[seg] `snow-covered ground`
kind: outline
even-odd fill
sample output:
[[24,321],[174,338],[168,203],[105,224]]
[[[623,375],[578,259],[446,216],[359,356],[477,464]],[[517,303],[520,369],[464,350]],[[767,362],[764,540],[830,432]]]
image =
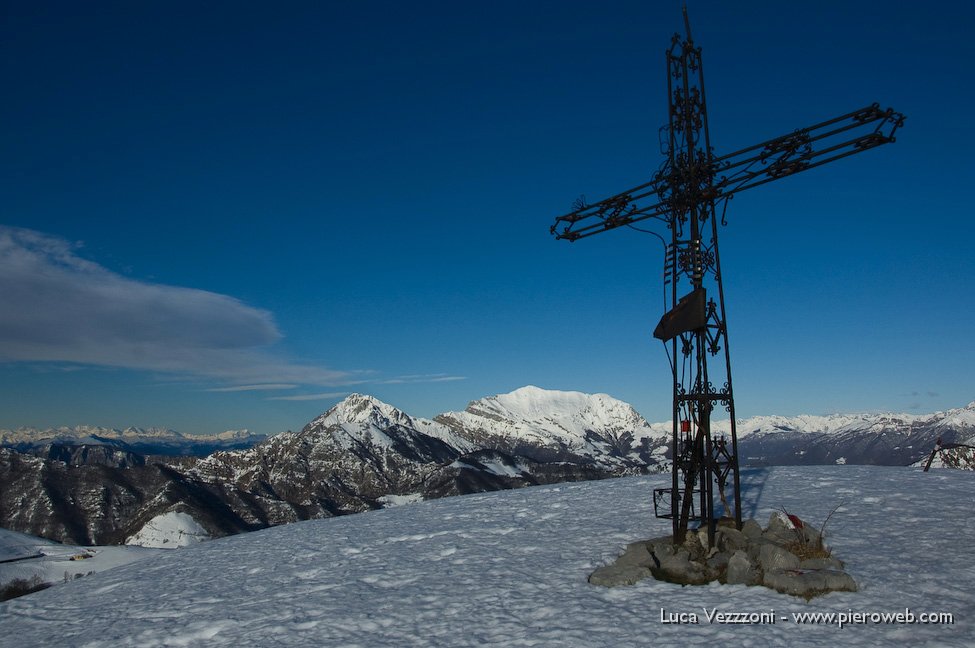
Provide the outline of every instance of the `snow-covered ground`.
[[[0,644],[23,646],[391,646],[600,646],[707,645],[720,640],[739,646],[975,646],[975,517],[971,513],[975,472],[858,466],[756,468],[742,473],[746,512],[764,522],[780,507],[818,524],[839,504],[827,528],[830,543],[862,588],[857,593],[835,593],[807,602],[760,587],[726,586],[681,587],[648,579],[632,587],[607,589],[587,584],[591,570],[614,559],[628,542],[669,533],[668,523],[652,518],[651,489],[670,481],[666,475],[556,485],[441,499],[345,517],[293,524],[198,544],[0,604]],[[855,623],[843,626],[794,622],[792,613],[905,613],[939,612],[954,614],[954,624]],[[705,609],[729,613],[773,613],[774,623],[738,625],[708,623]],[[662,618],[693,614],[698,624],[663,623]]]
[[[160,551],[141,547],[111,546],[85,547],[66,545],[0,528],[0,588],[19,578],[29,582],[35,577],[46,583],[57,583],[83,576],[91,575],[155,555]],[[0,645],[4,645],[5,638],[0,634]]]

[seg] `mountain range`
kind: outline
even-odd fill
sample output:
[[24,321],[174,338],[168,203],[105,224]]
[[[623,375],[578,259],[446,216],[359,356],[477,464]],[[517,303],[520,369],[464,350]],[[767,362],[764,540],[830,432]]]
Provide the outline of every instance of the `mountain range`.
[[[190,517],[211,538],[302,520],[359,512],[417,500],[542,484],[669,471],[670,422],[650,424],[629,405],[607,395],[528,388],[473,401],[463,412],[448,412],[429,419],[414,417],[368,395],[352,394],[296,432],[286,432],[263,439],[245,449],[215,451],[205,457],[189,456],[176,433],[152,432],[146,442],[162,439],[184,450],[174,456],[146,455],[133,451],[142,441],[137,431],[113,436],[103,433],[48,435],[19,430],[13,447],[0,448],[0,527],[73,544],[117,544],[145,537],[144,528],[166,527],[158,519],[176,513]],[[752,418],[738,421],[739,455],[743,465],[844,464],[907,465],[927,457],[939,436],[946,442],[965,442],[975,437],[975,405],[930,415],[851,415]],[[228,433],[224,438],[207,441],[244,442],[251,435]]]
[[26,427],[13,430],[0,429],[0,446],[16,449],[20,452],[43,456],[53,446],[105,446],[127,452],[145,455],[192,456],[206,456],[218,450],[232,450],[250,447],[265,439],[267,435],[252,434],[247,430],[231,430],[211,435],[192,435],[161,428],[142,428],[130,427],[122,429],[86,426],[41,429]]

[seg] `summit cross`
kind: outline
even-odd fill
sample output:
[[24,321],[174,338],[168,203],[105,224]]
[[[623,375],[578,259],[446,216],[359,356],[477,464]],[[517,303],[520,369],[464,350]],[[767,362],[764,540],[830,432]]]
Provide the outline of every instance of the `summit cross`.
[[[557,217],[550,231],[557,239],[576,240],[622,227],[646,221],[664,225],[670,236],[656,234],[664,243],[664,281],[667,309],[653,333],[667,348],[673,378],[672,485],[653,492],[655,516],[672,519],[674,543],[683,542],[690,522],[701,522],[713,547],[717,522],[724,517],[741,529],[741,490],[730,355],[718,242],[718,219],[724,226],[727,201],[737,193],[895,141],[894,134],[904,121],[904,115],[876,103],[773,139],[721,156],[715,155],[710,144],[701,51],[693,42],[686,7],[683,14],[686,35],[675,34],[666,55],[668,91],[668,152],[660,168],[648,182],[592,204],[578,199],[573,212]],[[728,438],[712,429],[713,412],[722,405],[730,421]],[[728,501],[726,489],[731,478],[734,503]],[[723,508],[723,515],[716,515],[716,494]]]

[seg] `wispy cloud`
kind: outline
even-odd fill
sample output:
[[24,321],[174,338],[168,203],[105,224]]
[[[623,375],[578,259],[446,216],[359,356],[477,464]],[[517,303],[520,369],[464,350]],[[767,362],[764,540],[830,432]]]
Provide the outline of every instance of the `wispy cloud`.
[[[467,379],[462,376],[454,376],[442,374],[418,374],[406,375],[388,379],[354,380],[341,382],[342,386],[366,385],[370,384],[377,385],[406,384],[437,382],[447,382]],[[286,396],[269,397],[264,400],[287,401],[307,401],[332,399],[346,396],[351,392],[326,392],[328,393],[304,394],[298,394]]]
[[79,244],[31,230],[0,225],[0,362],[60,362],[135,369],[193,376],[246,385],[291,384],[341,385],[348,377],[347,373],[292,361],[271,348],[282,336],[270,311],[254,308],[230,296],[201,290],[134,280],[120,275],[77,255]]
[[920,391],[916,390],[906,394],[900,394],[901,397],[906,397],[910,399],[907,405],[904,406],[907,411],[919,410],[925,407],[921,402],[925,396],[929,399],[939,398],[940,394],[934,391]]
[[203,390],[209,392],[238,392],[257,391],[286,390],[293,389],[298,386],[294,384],[273,383],[275,384],[239,385],[227,387],[214,388]]
[[286,401],[302,401],[325,400],[343,397],[348,395],[350,392],[326,392],[328,393],[292,395],[288,396],[270,397],[265,400]]
[[399,384],[422,383],[449,382],[454,381],[465,380],[466,376],[453,376],[445,374],[417,374],[413,375],[408,375],[387,379],[373,381],[377,384]]

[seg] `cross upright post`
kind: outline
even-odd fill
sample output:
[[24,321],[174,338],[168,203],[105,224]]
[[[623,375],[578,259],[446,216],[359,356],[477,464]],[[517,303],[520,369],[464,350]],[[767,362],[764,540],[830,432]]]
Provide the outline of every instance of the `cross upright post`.
[[[714,507],[715,481],[725,514],[741,526],[740,488],[734,406],[723,292],[718,255],[710,139],[700,49],[694,45],[685,9],[685,39],[676,34],[667,53],[669,121],[668,159],[658,175],[671,204],[667,275],[669,280],[671,309],[653,333],[671,347],[674,389],[672,455],[674,466],[671,488],[655,491],[655,508],[660,509],[662,499],[669,500],[669,512],[664,504],[662,514],[672,519],[675,542],[682,542],[691,521],[698,520],[707,528],[709,544],[713,545],[716,522]],[[730,453],[723,437],[715,438],[712,428],[712,413],[719,402],[730,414]],[[728,475],[733,476],[733,505],[730,511],[725,490]],[[708,360],[723,350],[723,365]],[[716,389],[714,380],[720,372],[724,374],[720,390]],[[678,370],[678,357],[686,360]],[[686,283],[688,299],[682,300]]]
[[[668,156],[650,181],[594,204],[577,203],[575,211],[557,218],[550,231],[558,238],[571,241],[650,219],[664,224],[669,231],[664,262],[664,284],[668,308],[653,333],[667,348],[673,378],[672,479],[670,487],[653,490],[655,515],[672,520],[674,543],[683,542],[691,522],[699,522],[713,547],[717,523],[723,519],[740,529],[742,522],[740,480],[734,398],[718,240],[717,205],[722,202],[722,225],[727,202],[735,193],[894,141],[894,132],[903,124],[904,116],[876,104],[718,158],[711,148],[700,47],[693,44],[686,7],[684,11],[685,37],[675,34],[666,55],[668,86]],[[714,418],[717,407],[722,406],[729,420],[716,429]],[[716,510],[715,494],[723,507],[720,516]],[[729,477],[732,501],[728,500]]]

